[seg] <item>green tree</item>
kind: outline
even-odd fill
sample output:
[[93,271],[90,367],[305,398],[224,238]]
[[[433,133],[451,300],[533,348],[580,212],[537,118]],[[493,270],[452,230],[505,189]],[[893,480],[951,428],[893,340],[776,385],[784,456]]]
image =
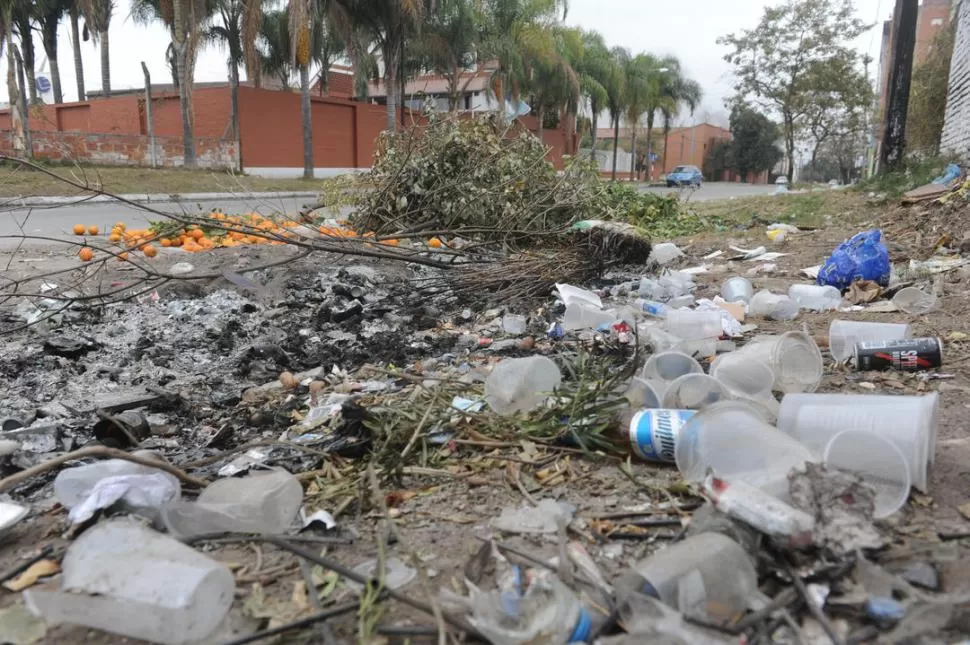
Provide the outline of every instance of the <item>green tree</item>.
[[732,134],[729,159],[731,167],[739,173],[743,181],[747,182],[749,174],[755,174],[773,168],[783,155],[776,145],[780,135],[778,127],[764,115],[749,107],[737,104],[732,110],[730,118],[730,127]]
[[661,60],[661,67],[667,70],[660,76],[660,94],[665,100],[661,100],[658,108],[661,114],[664,140],[662,167],[666,170],[666,154],[669,135],[672,125],[682,106],[687,106],[692,116],[702,98],[702,90],[699,83],[686,77],[683,73],[680,62],[676,57],[668,56]]
[[538,121],[538,138],[543,141],[543,129],[550,113],[558,117],[564,114],[576,115],[581,93],[580,81],[574,67],[580,63],[583,53],[583,45],[581,33],[576,29],[554,26],[549,30],[555,42],[555,54],[549,58],[536,61],[530,83],[533,105]]
[[866,128],[868,115],[873,99],[872,86],[865,72],[857,67],[854,55],[851,59],[836,57],[815,67],[806,83],[810,89],[804,96],[803,136],[811,145],[811,164],[815,163],[821,149],[831,139],[851,133],[862,133]]
[[651,151],[654,116],[665,97],[661,93],[661,79],[666,70],[657,58],[648,54],[640,54],[628,60],[625,68],[626,94],[626,119],[631,131],[631,177],[635,173],[637,150],[637,136],[642,116],[647,115],[647,156],[649,160]]
[[289,32],[289,19],[287,13],[281,10],[274,10],[265,13],[260,30],[259,45],[260,66],[261,74],[268,74],[276,77],[285,89],[290,89],[290,82],[293,72],[291,48],[291,40]]
[[611,51],[616,76],[609,84],[607,96],[607,107],[614,132],[611,180],[616,182],[618,144],[620,121],[626,109],[626,76],[625,72],[631,58],[629,51],[620,47],[615,47]]
[[[400,99],[398,85],[406,41],[417,35],[434,4],[433,0],[331,0],[331,10],[335,25],[347,41],[363,36],[368,41],[376,44],[384,64],[384,79],[387,92],[387,128],[391,131],[397,130],[397,112]],[[360,49],[354,44],[355,51]]]
[[949,73],[955,38],[956,20],[952,22],[938,33],[928,56],[916,69],[913,74],[906,130],[908,144],[912,150],[919,151],[931,155],[939,154],[940,140],[943,129],[949,82]]
[[108,96],[111,91],[111,82],[109,48],[109,29],[115,5],[113,0],[78,0],[78,7],[85,21],[85,31],[90,30],[92,41],[99,46],[100,54],[102,89],[102,96]]
[[[778,6],[766,8],[756,28],[725,36],[717,41],[733,49],[724,58],[735,67],[737,98],[754,104],[779,118],[785,138],[785,153],[789,163],[789,181],[795,166],[795,148],[809,103],[806,99],[810,94],[822,91],[836,91],[840,80],[817,70],[835,60],[850,61],[859,58],[850,43],[868,28],[855,17],[851,0],[786,0]],[[820,87],[812,84],[823,79],[834,86]]]
[[431,70],[447,79],[449,108],[453,112],[460,108],[459,99],[476,76],[469,74],[462,83],[463,74],[477,62],[480,37],[479,27],[476,19],[475,0],[439,0],[436,8],[422,28],[415,55],[424,69]]
[[581,91],[590,108],[591,157],[595,160],[599,115],[609,102],[610,89],[622,80],[622,73],[600,33],[587,31],[583,34],[583,54],[578,69]]
[[215,9],[218,21],[208,26],[204,36],[205,40],[228,50],[227,64],[229,76],[231,103],[230,115],[233,140],[238,142],[240,137],[238,100],[239,86],[239,67],[244,64],[248,78],[258,83],[260,70],[256,43],[263,21],[262,0],[216,0]]

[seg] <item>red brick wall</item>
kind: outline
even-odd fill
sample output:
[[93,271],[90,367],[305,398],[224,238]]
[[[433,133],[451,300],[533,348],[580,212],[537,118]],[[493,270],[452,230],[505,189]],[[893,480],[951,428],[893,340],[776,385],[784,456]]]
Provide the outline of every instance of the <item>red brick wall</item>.
[[[74,163],[78,162],[95,164],[151,167],[152,161],[148,136],[133,134],[96,134],[76,132],[58,132],[40,130],[31,132],[34,157],[49,161]],[[229,168],[235,165],[236,147],[231,141],[212,138],[198,138],[196,142],[197,164],[204,168]],[[183,152],[182,139],[174,137],[155,137],[156,165],[164,167],[177,167],[183,165]],[[6,154],[13,154],[11,129],[0,130],[0,151]]]

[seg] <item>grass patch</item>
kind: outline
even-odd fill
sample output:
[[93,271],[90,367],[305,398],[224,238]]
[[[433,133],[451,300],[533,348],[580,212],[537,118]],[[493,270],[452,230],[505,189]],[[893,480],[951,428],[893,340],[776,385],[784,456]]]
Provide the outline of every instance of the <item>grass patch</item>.
[[720,231],[732,229],[743,229],[775,223],[785,223],[806,228],[816,228],[824,226],[828,217],[834,218],[838,221],[852,221],[856,215],[864,216],[872,210],[861,193],[846,190],[832,191],[827,190],[805,194],[787,194],[775,196],[763,196],[725,200],[698,202],[693,205],[697,221],[714,224],[708,230]]
[[945,168],[952,160],[948,158],[932,157],[924,159],[907,158],[903,170],[892,172],[881,173],[856,185],[855,189],[859,191],[883,193],[890,197],[895,198],[912,189],[929,183],[942,174]]
[[[288,192],[321,191],[329,180],[269,179],[219,171],[176,169],[167,168],[161,169],[66,165],[51,165],[46,167],[56,174],[78,182],[100,187],[105,191],[116,194],[146,193],[175,194],[210,192],[248,193],[253,192]],[[70,196],[82,193],[77,188],[37,170],[13,164],[0,164],[0,197],[43,196]]]

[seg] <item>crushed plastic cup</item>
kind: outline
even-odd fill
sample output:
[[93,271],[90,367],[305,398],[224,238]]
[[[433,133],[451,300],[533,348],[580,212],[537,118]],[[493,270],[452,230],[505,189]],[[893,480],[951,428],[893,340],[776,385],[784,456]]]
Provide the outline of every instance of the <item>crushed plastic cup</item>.
[[818,455],[824,454],[825,448],[832,437],[845,430],[858,430],[871,432],[893,443],[905,457],[913,487],[928,493],[928,471],[935,458],[939,412],[939,394],[934,392],[921,396],[873,395],[861,394],[788,394],[782,400],[778,415],[778,429],[804,444]]
[[645,408],[654,409],[662,407],[662,403],[666,388],[666,382],[651,381],[638,377],[632,377],[625,396],[633,408],[641,409]]
[[653,354],[646,362],[640,374],[641,378],[650,381],[659,381],[669,383],[684,375],[694,373],[703,374],[703,368],[693,357],[685,353],[671,350]]
[[839,320],[835,320],[830,324],[829,333],[829,349],[836,361],[844,361],[853,357],[854,349],[859,342],[902,340],[911,337],[910,325],[903,323],[883,323]]
[[178,537],[186,537],[208,533],[228,532],[278,535],[286,532],[292,527],[301,507],[303,496],[302,485],[293,475],[282,469],[271,469],[252,473],[244,477],[229,477],[217,480],[205,488],[195,501],[180,501],[167,504],[162,510],[162,518],[170,533]]
[[554,361],[544,356],[532,356],[527,358],[507,359],[499,363],[488,377],[485,384],[485,398],[490,408],[500,415],[510,415],[520,412],[528,412],[542,404],[554,390],[558,388],[562,381],[561,371]]
[[860,475],[865,483],[873,487],[876,492],[874,518],[881,519],[893,515],[903,507],[908,499],[911,485],[911,478],[907,459],[895,444],[873,432],[858,430],[845,430],[835,435],[828,441],[823,454],[823,462],[827,467],[852,472]]
[[907,287],[898,291],[892,300],[893,304],[905,313],[913,315],[922,315],[928,313],[934,309],[937,304],[937,297],[931,293],[927,293],[920,289],[915,287]]
[[590,329],[596,329],[604,325],[612,325],[617,321],[617,317],[612,313],[601,309],[587,302],[579,300],[567,305],[562,322],[563,329],[568,331]]
[[790,287],[788,295],[802,310],[819,311],[827,311],[837,309],[842,305],[842,294],[836,287],[800,284],[795,284]]
[[574,302],[584,302],[598,308],[602,308],[602,300],[598,295],[590,291],[566,284],[556,284],[556,289],[560,298],[567,307]]
[[70,544],[62,563],[61,591],[33,588],[24,592],[25,604],[31,612],[42,617],[49,624],[69,623],[102,630],[136,639],[173,645],[191,642],[204,642],[219,626],[227,614],[234,600],[235,580],[227,566],[170,537],[126,519],[98,523]]
[[706,374],[692,373],[681,376],[669,383],[664,394],[662,407],[668,409],[691,410],[698,410],[719,401],[730,399],[730,392],[719,382]]
[[674,243],[667,242],[653,245],[649,259],[649,261],[660,265],[665,265],[684,255],[684,254]]
[[521,335],[525,333],[527,329],[527,319],[525,316],[512,314],[506,314],[502,319],[502,328],[504,332],[513,335]]
[[657,598],[666,605],[685,613],[707,617],[716,621],[729,620],[745,611],[758,594],[757,573],[753,559],[738,543],[721,533],[708,532],[695,535],[658,551],[638,563],[629,571],[621,575],[615,585],[618,595],[643,594]]
[[786,321],[793,320],[798,316],[799,310],[798,304],[788,296],[774,294],[767,290],[762,290],[755,294],[748,304],[747,312],[749,315],[779,321]]
[[756,337],[740,349],[736,353],[759,361],[771,368],[775,376],[773,390],[786,393],[812,392],[817,389],[821,381],[823,366],[821,354],[813,338],[804,332],[788,332],[778,336],[766,336]]
[[725,281],[721,289],[721,296],[728,302],[742,302],[746,304],[751,301],[754,294],[753,284],[747,278],[736,276]]
[[707,311],[670,309],[666,315],[665,325],[667,331],[685,340],[696,340],[721,337],[723,330],[720,311]]
[[718,478],[730,481],[738,480],[743,481],[781,499],[788,498],[788,475],[791,470],[816,459],[810,449],[795,439],[772,426],[746,401],[727,401],[714,404],[698,411],[676,437],[675,458],[678,469],[688,483],[698,484],[704,481],[710,468]]

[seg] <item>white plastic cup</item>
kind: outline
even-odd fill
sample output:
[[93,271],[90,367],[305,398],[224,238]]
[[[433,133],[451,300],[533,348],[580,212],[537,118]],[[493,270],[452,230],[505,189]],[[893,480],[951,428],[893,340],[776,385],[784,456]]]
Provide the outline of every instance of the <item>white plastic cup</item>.
[[563,318],[562,325],[564,330],[568,331],[590,329],[596,329],[604,325],[612,325],[618,320],[613,313],[605,311],[583,300],[577,300],[567,305]]
[[753,284],[746,278],[738,276],[727,279],[722,286],[721,295],[727,302],[742,302],[746,304],[750,301],[754,294]]
[[684,375],[694,373],[703,373],[703,368],[691,355],[678,351],[672,350],[653,354],[649,357],[641,371],[641,378],[650,381],[661,381],[669,383]]
[[24,595],[27,607],[50,624],[66,623],[80,625],[151,642],[174,644],[190,642],[206,642],[228,613],[234,598],[235,583],[232,573],[225,565],[168,536],[151,530],[137,523],[123,519],[99,523],[84,533],[70,545],[63,560],[62,591],[28,589]]
[[485,399],[491,409],[501,416],[507,416],[520,412],[531,411],[546,401],[548,395],[560,386],[562,379],[561,372],[555,362],[545,356],[531,356],[526,358],[506,359],[495,366],[485,383]]
[[795,319],[799,312],[799,305],[791,298],[784,295],[775,294],[767,290],[762,290],[753,296],[746,309],[749,315],[780,321],[787,321]]
[[873,395],[861,394],[789,394],[783,398],[778,415],[778,429],[803,443],[818,455],[824,454],[825,447],[832,437],[845,430],[858,430],[871,432],[893,443],[905,457],[913,486],[924,493],[928,492],[928,471],[935,458],[939,412],[939,394],[934,392],[921,396]]
[[775,378],[773,370],[766,364],[737,352],[731,352],[717,357],[711,365],[710,375],[724,386],[734,398],[748,400],[766,408],[773,419],[778,411],[778,403],[772,394]]
[[844,361],[852,357],[856,343],[863,342],[900,340],[912,337],[909,324],[895,323],[880,323],[856,321],[835,320],[830,324],[829,335],[829,349],[836,361]]
[[842,295],[838,288],[829,285],[821,286],[817,285],[795,284],[789,288],[789,297],[796,302],[801,309],[815,311],[825,311],[837,309],[841,306]]
[[706,374],[698,373],[692,373],[681,376],[669,384],[664,395],[662,407],[667,409],[698,410],[722,400],[730,400],[730,393],[721,383]]
[[667,312],[665,324],[667,331],[685,340],[695,340],[721,337],[723,333],[721,315],[719,311],[705,311],[672,309]]
[[773,389],[784,393],[812,392],[817,389],[821,381],[823,366],[821,354],[813,338],[804,332],[788,332],[779,336],[766,336],[756,337],[737,351],[738,354],[758,361],[771,368],[775,376]]
[[675,446],[675,458],[678,469],[689,484],[703,481],[709,468],[719,477],[729,480],[739,479],[781,499],[788,497],[788,474],[794,468],[814,460],[812,452],[804,445],[773,427],[745,401],[727,401],[711,405],[697,412],[677,436]]
[[931,293],[927,293],[916,287],[907,287],[902,289],[893,297],[892,302],[902,311],[908,314],[915,315],[922,315],[928,313],[934,309],[937,304],[937,297]]
[[858,430],[845,430],[832,437],[826,445],[823,456],[823,463],[828,467],[855,473],[861,476],[864,482],[876,490],[874,518],[879,519],[889,517],[901,509],[908,499],[911,485],[910,472],[906,458],[895,444],[873,432]]
[[630,403],[631,407],[638,409],[655,409],[663,407],[662,403],[667,383],[655,381],[651,381],[638,377],[633,377],[630,382],[625,396]]

